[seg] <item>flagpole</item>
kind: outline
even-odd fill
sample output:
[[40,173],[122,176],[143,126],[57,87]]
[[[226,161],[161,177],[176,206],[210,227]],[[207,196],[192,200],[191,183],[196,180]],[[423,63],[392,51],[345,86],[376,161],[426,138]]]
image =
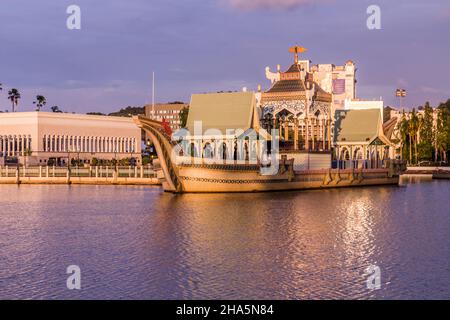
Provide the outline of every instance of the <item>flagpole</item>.
[[152,77],[152,117],[154,120],[155,106],[155,72],[153,72]]

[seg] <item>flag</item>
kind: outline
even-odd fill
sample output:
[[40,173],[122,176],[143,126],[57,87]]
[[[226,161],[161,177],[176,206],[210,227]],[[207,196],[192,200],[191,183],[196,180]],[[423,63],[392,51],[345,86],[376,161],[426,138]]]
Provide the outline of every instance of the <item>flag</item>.
[[166,133],[170,136],[172,135],[172,130],[169,124],[170,123],[166,121],[164,117],[162,120],[162,125]]

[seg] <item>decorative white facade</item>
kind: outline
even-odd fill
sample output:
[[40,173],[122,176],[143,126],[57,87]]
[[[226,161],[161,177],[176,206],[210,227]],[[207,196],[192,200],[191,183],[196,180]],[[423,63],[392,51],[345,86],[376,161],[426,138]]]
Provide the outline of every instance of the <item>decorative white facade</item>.
[[19,113],[0,113],[0,163],[5,163],[7,159],[16,158],[20,163],[35,164],[45,164],[51,158],[64,165],[70,159],[76,159],[88,163],[94,158],[101,160],[107,160],[129,158],[135,158],[139,160],[141,152],[141,131],[130,118],[58,113],[34,112],[23,112]]
[[[312,65],[310,60],[299,60],[298,64],[303,72],[311,74],[311,80],[318,84],[324,91],[332,95],[332,106],[333,110],[340,110],[345,108],[345,100],[352,100],[356,99],[356,71],[357,69],[353,61],[349,60],[343,66],[337,66],[333,64],[322,64]],[[265,71],[266,77],[272,84],[278,81],[280,81],[281,75],[280,65],[277,65],[277,72],[271,72],[270,67],[266,67]]]

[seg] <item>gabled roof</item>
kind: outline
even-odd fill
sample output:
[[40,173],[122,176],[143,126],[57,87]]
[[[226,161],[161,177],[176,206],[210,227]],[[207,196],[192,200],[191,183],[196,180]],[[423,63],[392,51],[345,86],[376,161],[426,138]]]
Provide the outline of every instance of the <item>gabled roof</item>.
[[363,110],[340,110],[336,111],[335,134],[335,142],[362,143],[370,143],[380,136],[381,117],[379,109],[365,109]]
[[398,117],[394,117],[384,123],[383,126],[383,131],[385,136],[392,141],[396,139],[395,138],[393,135],[394,132],[398,121]]
[[239,130],[245,131],[252,127],[253,121],[255,114],[256,100],[253,92],[239,92],[235,93],[223,93],[201,94],[196,94],[192,95],[187,123],[187,128],[192,136],[198,132],[194,132],[194,122],[198,121],[202,122],[202,135],[207,130],[214,129],[219,130],[224,136],[230,130],[234,131]]

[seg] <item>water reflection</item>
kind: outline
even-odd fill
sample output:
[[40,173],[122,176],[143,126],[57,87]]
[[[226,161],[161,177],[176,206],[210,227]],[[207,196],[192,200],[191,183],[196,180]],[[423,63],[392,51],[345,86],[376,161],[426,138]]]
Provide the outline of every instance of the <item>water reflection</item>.
[[[449,182],[431,182],[395,187],[255,194],[172,195],[163,193],[159,188],[94,186],[1,186],[0,244],[2,255],[0,262],[0,298],[178,299],[217,298],[221,299],[402,298],[450,297],[448,289],[450,278],[447,268],[450,259],[449,236],[450,217],[443,209],[450,194]],[[70,264],[79,264],[83,274],[83,290],[78,294],[65,289],[65,267]],[[367,291],[365,269],[372,264],[379,265],[382,271],[382,290]]]

